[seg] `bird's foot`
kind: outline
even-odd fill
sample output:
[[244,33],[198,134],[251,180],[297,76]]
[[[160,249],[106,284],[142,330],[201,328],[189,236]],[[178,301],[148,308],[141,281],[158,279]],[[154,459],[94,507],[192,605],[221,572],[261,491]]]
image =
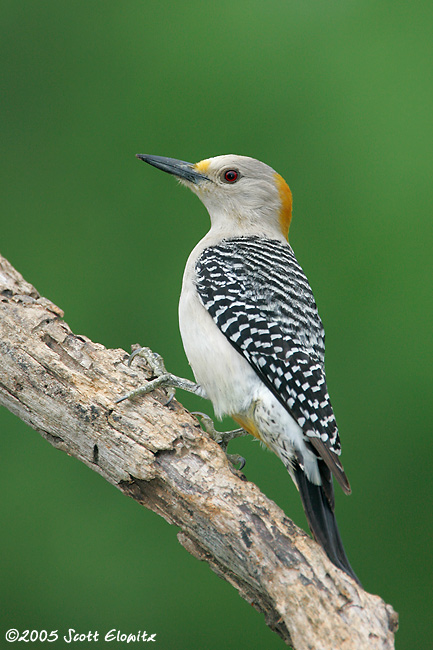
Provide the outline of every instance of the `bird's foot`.
[[199,385],[187,379],[182,378],[167,372],[162,356],[154,352],[149,347],[141,347],[132,352],[128,359],[128,365],[129,367],[136,356],[143,358],[155,377],[144,385],[133,390],[115,401],[116,404],[126,400],[132,399],[138,396],[145,395],[160,387],[166,388],[168,396],[167,405],[171,402],[174,397],[176,389],[179,388],[203,396],[203,392]]
[[199,418],[204,429],[213,440],[219,444],[230,462],[234,466],[239,465],[239,470],[242,470],[246,463],[246,459],[238,454],[228,454],[227,449],[228,443],[233,439],[248,435],[246,431],[241,428],[231,431],[221,432],[216,430],[213,420],[206,414],[199,412],[192,412],[192,414]]

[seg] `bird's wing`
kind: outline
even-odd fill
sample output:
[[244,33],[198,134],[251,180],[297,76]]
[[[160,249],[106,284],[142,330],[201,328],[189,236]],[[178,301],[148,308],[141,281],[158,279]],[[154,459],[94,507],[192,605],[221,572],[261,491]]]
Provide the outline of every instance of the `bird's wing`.
[[196,282],[200,299],[218,327],[238,352],[244,356],[262,380],[300,426],[312,446],[334,474],[345,492],[350,492],[350,487],[339,459],[340,449],[339,435],[326,384],[324,369],[324,331],[310,286],[289,245],[277,240],[266,240],[256,237],[238,237],[225,240],[204,250],[196,264]]

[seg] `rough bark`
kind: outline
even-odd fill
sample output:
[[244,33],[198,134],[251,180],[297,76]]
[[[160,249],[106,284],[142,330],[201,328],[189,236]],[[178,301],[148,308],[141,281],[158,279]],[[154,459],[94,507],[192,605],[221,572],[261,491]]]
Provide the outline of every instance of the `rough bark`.
[[109,350],[85,337],[73,334],[63,319],[63,311],[41,295],[0,255],[0,403],[36,430],[54,446],[79,459],[122,491],[180,528],[179,541],[194,556],[207,562],[214,571],[233,585],[244,599],[265,615],[266,623],[296,650],[389,650],[394,647],[394,633],[397,628],[397,614],[377,596],[366,593],[345,574],[333,566],[318,545],[300,529],[252,483],[233,473],[223,452],[200,428],[196,420],[175,399],[170,407],[164,405],[164,390],[116,406],[113,400],[147,380],[151,374],[140,360],[130,368],[124,363],[128,355],[122,350]]

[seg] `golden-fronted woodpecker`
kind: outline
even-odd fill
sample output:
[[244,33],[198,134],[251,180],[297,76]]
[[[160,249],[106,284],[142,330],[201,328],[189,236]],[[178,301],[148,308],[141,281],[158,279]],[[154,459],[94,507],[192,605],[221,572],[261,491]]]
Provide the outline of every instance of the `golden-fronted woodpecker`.
[[212,227],[190,254],[185,270],[179,307],[179,322],[184,348],[198,384],[167,374],[149,385],[149,389],[162,382],[191,391],[211,399],[217,417],[229,415],[244,429],[263,442],[282,460],[299,491],[311,531],[332,562],[358,582],[345,553],[334,514],[333,474],[345,493],[350,493],[350,487],[340,460],[340,442],[336,422],[327,389],[324,365],[324,330],[309,283],[288,242],[288,234],[292,213],[292,194],[284,179],[268,165],[249,157],[234,155],[222,155],[193,164],[170,158],[138,154],[138,158],[175,176],[198,196],[209,212]]

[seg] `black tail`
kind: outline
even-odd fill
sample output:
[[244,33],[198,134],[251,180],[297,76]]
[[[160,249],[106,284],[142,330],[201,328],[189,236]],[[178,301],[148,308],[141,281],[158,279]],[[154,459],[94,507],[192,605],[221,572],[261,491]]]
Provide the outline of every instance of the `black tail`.
[[322,479],[326,484],[325,488],[314,484],[309,481],[304,472],[297,463],[292,469],[293,477],[297,484],[309,526],[315,539],[322,547],[333,564],[344,571],[359,584],[361,584],[350,565],[344,549],[333,510],[333,491],[332,478],[323,462]]

